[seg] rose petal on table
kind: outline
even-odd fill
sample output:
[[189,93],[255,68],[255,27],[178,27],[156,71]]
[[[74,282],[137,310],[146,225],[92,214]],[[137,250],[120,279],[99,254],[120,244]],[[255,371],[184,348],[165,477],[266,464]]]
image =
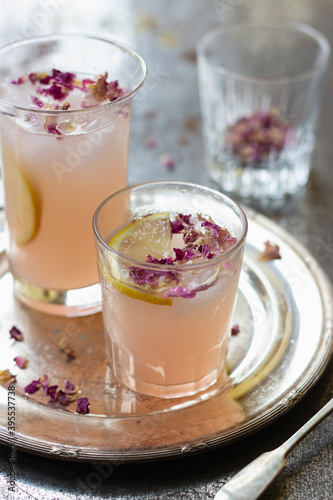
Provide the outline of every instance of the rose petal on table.
[[28,359],[26,357],[22,356],[18,356],[14,358],[14,361],[16,364],[20,369],[23,369],[27,368],[28,364]]
[[81,397],[83,398],[78,398],[76,408],[76,412],[80,414],[87,414],[89,413],[89,409],[90,403],[88,398],[86,397]]
[[274,260],[281,259],[280,250],[278,245],[268,241],[267,240],[264,244],[265,246],[265,250],[259,254],[259,260],[266,260],[266,261],[270,260]]
[[9,332],[11,337],[12,338],[17,341],[23,341],[23,337],[24,339],[22,332],[15,326],[13,326],[10,330]]
[[10,369],[3,369],[5,370],[0,370],[0,383],[4,383],[10,381],[16,382],[16,376],[12,374],[9,370]]

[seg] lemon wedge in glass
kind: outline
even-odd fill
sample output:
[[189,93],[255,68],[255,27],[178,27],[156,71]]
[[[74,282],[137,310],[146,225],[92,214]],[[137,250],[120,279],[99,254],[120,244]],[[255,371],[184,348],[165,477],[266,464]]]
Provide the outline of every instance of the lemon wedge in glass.
[[[109,246],[125,256],[130,257],[143,262],[146,262],[147,255],[151,255],[158,259],[165,257],[170,249],[171,235],[170,215],[167,211],[166,213],[148,215],[135,221],[117,234],[110,241]],[[128,278],[128,273],[121,263],[119,259],[113,258],[111,264],[111,276],[102,269],[102,273],[112,286],[121,292],[133,298],[154,304],[172,306],[172,299],[161,297],[155,294],[153,290],[147,290],[143,288],[141,292],[138,288],[138,285]]]
[[3,169],[4,175],[5,198],[6,216],[11,234],[16,244],[20,246],[27,243],[33,239],[38,230],[38,201],[36,196],[30,188],[18,166],[13,155],[7,147],[2,144]]

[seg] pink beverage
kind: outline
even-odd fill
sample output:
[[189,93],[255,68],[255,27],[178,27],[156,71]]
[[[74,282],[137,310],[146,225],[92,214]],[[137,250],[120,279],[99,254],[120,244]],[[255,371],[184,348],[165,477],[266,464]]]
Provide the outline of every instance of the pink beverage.
[[[221,194],[207,188],[186,183],[161,183],[148,184],[126,189],[108,198],[99,208],[95,215],[94,220],[102,294],[103,317],[111,365],[116,379],[134,391],[161,397],[178,397],[191,395],[208,388],[218,380],[223,383],[226,355],[241,267],[247,226],[245,216],[239,207]],[[122,208],[123,216],[115,217],[115,207]],[[226,225],[217,224],[210,213],[220,221],[225,219]],[[206,208],[206,212],[197,212],[198,207]],[[167,205],[173,208],[172,212],[167,211]],[[173,212],[182,206],[182,212]]]
[[[55,136],[24,129],[21,124],[9,120],[9,125],[2,133],[2,152],[5,195],[5,200],[18,200],[23,182],[25,187],[31,194],[31,215],[28,210],[22,217],[30,220],[23,220],[24,228],[32,226],[31,234],[16,235],[17,203],[7,202],[6,216],[11,237],[11,246],[9,257],[12,273],[25,281],[47,290],[65,290],[85,287],[97,282],[98,278],[95,260],[95,250],[91,222],[95,209],[111,190],[117,190],[127,185],[127,171],[130,116],[128,111],[125,116],[116,117],[117,121],[108,125],[102,129],[85,134],[63,134],[59,140]],[[15,182],[11,182],[13,169],[16,169]],[[83,243],[78,253],[78,241]],[[21,177],[20,183],[16,182],[16,177]]]
[[[127,174],[131,99],[145,79],[145,65],[138,55],[115,44],[94,38],[65,35],[27,41],[21,48],[19,43],[13,45],[13,50],[21,62],[14,70],[5,69],[0,76],[0,105],[4,112],[0,121],[6,216],[10,238],[9,259],[11,271],[15,279],[15,289],[20,298],[33,307],[56,314],[77,315],[89,313],[100,308],[100,301],[91,220],[96,207],[110,193],[127,185]],[[41,43],[47,56],[38,57]],[[79,67],[81,71],[77,73],[72,70]],[[86,54],[82,61],[80,54]]]

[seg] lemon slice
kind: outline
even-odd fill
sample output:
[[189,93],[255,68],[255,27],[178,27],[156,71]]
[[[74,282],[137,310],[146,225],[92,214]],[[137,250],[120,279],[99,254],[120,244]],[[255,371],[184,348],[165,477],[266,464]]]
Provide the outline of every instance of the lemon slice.
[[5,198],[6,216],[10,230],[12,236],[17,245],[22,245],[27,243],[34,238],[38,230],[37,206],[38,206],[37,198],[27,183],[19,169],[14,157],[10,150],[2,144],[3,171],[4,175]]
[[166,257],[170,246],[171,235],[170,214],[166,211],[165,213],[149,215],[135,221],[117,234],[110,241],[109,246],[115,249],[123,255],[145,262],[148,254],[158,259]]
[[[109,246],[126,256],[145,262],[148,254],[159,259],[165,257],[170,246],[171,236],[171,232],[170,217],[169,213],[160,213],[146,216],[134,222],[121,231],[111,239]],[[134,283],[127,280],[119,265],[118,261],[114,258],[111,263],[112,277],[102,269],[103,275],[113,287],[132,298],[159,305],[172,305],[172,299],[161,297],[143,289],[142,291],[137,288],[133,288]],[[124,283],[128,282],[129,286]]]

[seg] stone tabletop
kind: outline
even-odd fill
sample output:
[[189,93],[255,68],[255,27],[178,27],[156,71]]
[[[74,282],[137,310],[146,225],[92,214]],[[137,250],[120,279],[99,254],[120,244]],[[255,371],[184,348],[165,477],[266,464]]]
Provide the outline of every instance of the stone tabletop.
[[[6,2],[2,0],[0,22],[0,45],[24,38],[57,32],[82,32],[115,39],[137,50],[147,62],[150,74],[145,86],[133,102],[129,173],[129,183],[153,180],[186,180],[210,185],[205,173],[196,69],[195,46],[201,35],[214,25],[240,21],[288,18],[305,22],[320,30],[333,43],[333,5],[331,0],[225,0],[140,0],[88,0],[80,2],[76,0],[13,0]],[[16,451],[16,494],[8,493],[6,476],[8,468],[9,448],[0,445],[0,498],[24,500],[111,499],[211,499],[220,487],[239,470],[260,454],[281,444],[333,396],[333,365],[331,361],[315,386],[285,415],[258,432],[233,444],[203,453],[171,461],[119,465],[111,464],[65,462]],[[312,172],[306,190],[279,209],[265,214],[289,232],[312,253],[333,283],[333,72],[331,64],[326,78]],[[262,500],[331,500],[333,496],[333,414],[306,437],[288,456],[287,467],[262,496]]]

